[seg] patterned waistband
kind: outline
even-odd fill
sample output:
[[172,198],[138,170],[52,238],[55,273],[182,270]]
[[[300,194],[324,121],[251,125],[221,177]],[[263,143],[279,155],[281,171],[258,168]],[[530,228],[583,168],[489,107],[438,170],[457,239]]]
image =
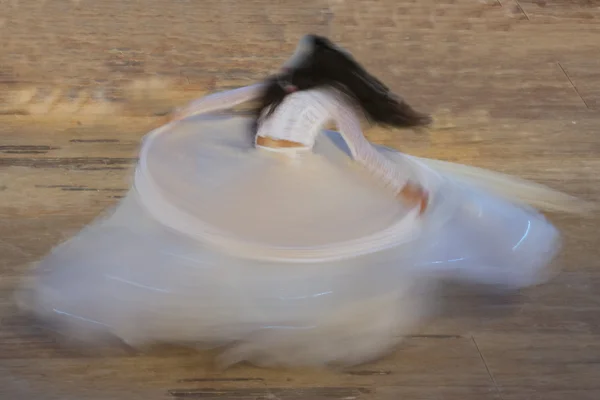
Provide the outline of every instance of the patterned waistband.
[[300,153],[304,153],[308,151],[312,150],[312,148],[303,144],[287,140],[270,138],[271,137],[259,136],[257,135],[255,139],[255,147],[261,149],[273,152],[288,154],[293,155]]

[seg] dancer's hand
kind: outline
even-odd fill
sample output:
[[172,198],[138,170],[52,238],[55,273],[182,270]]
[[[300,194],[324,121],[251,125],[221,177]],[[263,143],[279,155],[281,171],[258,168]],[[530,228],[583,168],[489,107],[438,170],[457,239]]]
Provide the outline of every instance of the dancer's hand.
[[429,195],[425,189],[421,186],[413,182],[408,181],[398,194],[398,198],[407,206],[412,208],[418,206],[420,210],[420,214],[422,214],[426,211],[429,201]]

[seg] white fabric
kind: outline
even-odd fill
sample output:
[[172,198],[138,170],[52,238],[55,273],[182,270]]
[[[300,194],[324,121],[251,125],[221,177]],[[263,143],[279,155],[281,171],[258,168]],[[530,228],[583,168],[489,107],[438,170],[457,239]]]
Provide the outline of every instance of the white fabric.
[[[368,361],[389,351],[405,335],[415,332],[431,313],[438,282],[447,279],[518,288],[536,284],[548,278],[548,265],[560,246],[559,232],[534,209],[493,195],[446,173],[450,166],[441,164],[432,169],[422,162],[385,148],[371,148],[435,195],[425,217],[417,220],[392,194],[350,159],[351,150],[340,134],[329,132],[319,135],[313,150],[293,160],[253,147],[247,118],[226,117],[194,117],[163,128],[146,138],[132,190],[116,208],[52,251],[38,266],[36,279],[27,296],[21,296],[23,306],[83,340],[98,341],[104,333],[112,334],[133,346],[163,341],[208,346],[226,346],[220,360],[223,366],[245,360],[261,365],[350,365]],[[354,256],[322,257],[323,249],[334,255],[361,247],[365,239],[379,234],[400,221],[408,221],[401,234],[393,239],[394,245],[378,247],[371,243]],[[305,257],[301,265],[292,256]],[[221,246],[222,239],[235,247]]]
[[323,91],[312,90],[310,91],[301,91],[286,96],[282,102],[273,112],[268,118],[264,118],[258,129],[258,136],[268,137],[276,139],[281,139],[303,144],[309,148],[313,148],[317,135],[321,133],[323,126],[331,120],[333,115],[332,110],[335,100],[332,95],[327,94]]
[[[358,256],[395,246],[417,235],[421,226],[418,210],[407,210],[387,191],[358,169],[349,167],[350,161],[347,155],[324,142],[313,152],[306,154],[296,163],[290,163],[280,158],[252,150],[249,133],[243,129],[252,122],[244,118],[233,118],[219,122],[188,120],[168,131],[151,134],[145,141],[140,156],[140,164],[136,171],[135,187],[142,203],[158,221],[175,230],[225,251],[250,259],[293,262],[320,262]],[[351,215],[353,209],[374,209],[367,219],[364,214]],[[323,159],[323,151],[338,153],[333,163]],[[229,146],[242,151],[237,154],[231,153],[221,146],[225,137]],[[435,173],[429,172],[427,186],[432,186],[439,179]],[[395,168],[411,169],[410,162],[397,162]],[[328,211],[318,215],[313,214],[316,206]],[[312,174],[319,174],[322,180],[311,183]],[[275,226],[262,222],[270,219],[278,222]],[[200,169],[204,171],[199,177],[195,171]],[[179,163],[172,163],[172,158],[177,158]]]
[[257,99],[265,88],[265,83],[258,83],[256,84],[227,91],[214,93],[198,99],[187,105],[186,108],[180,111],[176,119],[181,119],[200,114],[209,113],[234,107],[240,104]]
[[[332,89],[316,89],[293,93],[287,96],[269,118],[262,119],[257,134],[261,136],[292,141],[304,144],[308,149],[312,147],[325,124],[332,121],[336,123],[350,150],[352,157],[394,193],[398,193],[407,182],[407,173],[376,151],[366,139],[362,131],[359,119],[350,103],[340,94]],[[264,88],[264,84],[258,84],[229,91],[212,94],[193,102],[179,114],[181,119],[196,115],[233,107],[247,101],[257,99]],[[285,149],[276,150],[283,153],[293,155],[305,149],[300,148],[295,150]]]
[[332,89],[317,89],[298,92],[288,95],[283,101],[273,112],[269,118],[265,118],[258,130],[258,136],[287,140],[303,144],[308,148],[312,148],[317,138],[326,124],[334,121],[346,141],[353,158],[362,165],[370,172],[383,184],[391,189],[393,193],[398,193],[407,182],[407,173],[376,151],[366,139],[362,131],[359,118],[356,114],[352,105],[338,92]]

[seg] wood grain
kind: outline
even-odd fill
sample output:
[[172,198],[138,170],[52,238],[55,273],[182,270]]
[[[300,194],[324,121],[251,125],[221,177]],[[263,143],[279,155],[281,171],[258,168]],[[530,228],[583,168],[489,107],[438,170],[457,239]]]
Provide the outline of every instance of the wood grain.
[[600,158],[600,77],[597,56],[600,39],[600,3],[595,0],[388,0],[226,1],[106,0],[42,1],[0,0],[0,208],[0,398],[14,398],[98,400],[199,398],[206,399],[334,399],[589,400],[599,398],[600,321],[599,216],[548,215],[564,233],[564,249],[555,266],[562,272],[550,283],[509,295],[483,294],[478,288],[446,287],[440,313],[420,334],[409,338],[388,358],[347,370],[270,370],[241,365],[221,372],[212,365],[212,354],[165,346],[137,355],[118,344],[90,350],[69,342],[16,311],[12,292],[31,264],[119,200],[129,187],[141,136],[161,123],[165,112],[207,92],[252,83],[278,68],[302,34],[313,32],[331,36],[416,107],[432,113],[436,124],[427,132],[368,130],[369,139],[413,154],[472,164],[528,178],[592,201],[600,199]]

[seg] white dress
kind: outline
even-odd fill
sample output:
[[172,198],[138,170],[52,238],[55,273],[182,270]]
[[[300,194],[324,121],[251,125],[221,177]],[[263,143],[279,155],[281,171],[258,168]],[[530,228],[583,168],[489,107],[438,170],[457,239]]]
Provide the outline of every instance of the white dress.
[[[559,233],[541,214],[523,203],[544,195],[549,206],[566,205],[573,198],[525,182],[463,166],[415,158],[367,142],[360,130],[359,119],[335,91],[317,90],[290,94],[271,117],[261,120],[258,135],[304,143],[305,147],[276,151],[253,146],[249,117],[207,114],[256,98],[262,87],[257,85],[204,97],[190,107],[191,113],[202,113],[163,127],[145,137],[132,189],[116,208],[52,251],[38,266],[35,283],[23,298],[22,305],[84,339],[95,340],[107,332],[134,346],[163,341],[224,347],[219,360],[224,366],[245,360],[262,365],[349,365],[367,361],[389,352],[402,336],[413,332],[430,312],[437,282],[448,279],[518,288],[538,283],[547,278],[547,267],[559,248]],[[395,194],[410,178],[428,189],[431,202],[424,216],[402,206]],[[321,129],[328,120],[336,123],[341,133]]]

